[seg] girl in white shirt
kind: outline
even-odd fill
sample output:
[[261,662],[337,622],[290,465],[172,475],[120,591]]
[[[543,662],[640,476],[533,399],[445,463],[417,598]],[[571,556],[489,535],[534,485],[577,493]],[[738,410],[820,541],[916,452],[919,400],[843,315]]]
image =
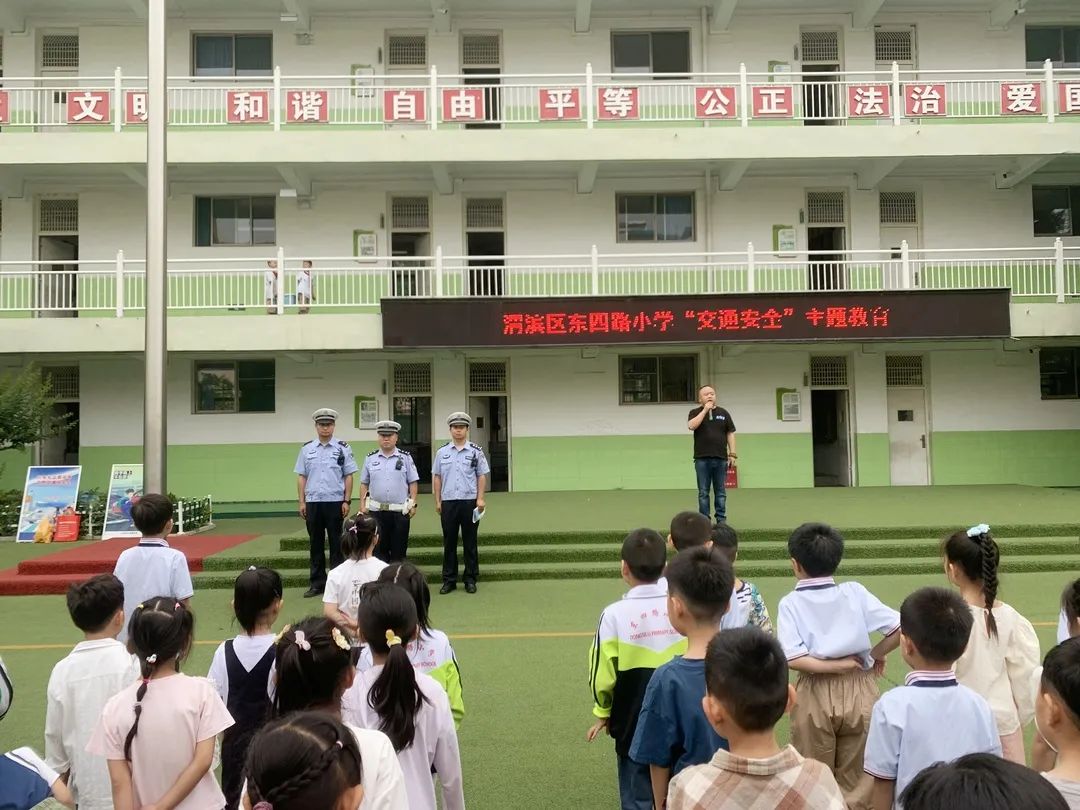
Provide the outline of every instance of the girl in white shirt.
[[341,538],[341,549],[345,560],[329,572],[323,596],[323,613],[328,619],[347,628],[353,634],[357,633],[357,616],[360,600],[360,590],[366,583],[375,581],[388,564],[372,555],[379,542],[378,525],[371,515],[361,513],[346,522]]
[[955,666],[958,681],[984,697],[994,713],[1005,759],[1025,765],[1023,730],[1034,718],[1034,695],[1031,687],[1034,671],[1040,660],[1039,642],[1032,624],[1013,608],[997,599],[999,551],[987,525],[981,524],[968,530],[956,532],[944,541],[945,573],[968,604],[975,618],[967,648]]
[[360,615],[361,632],[372,653],[374,667],[359,675],[342,698],[342,715],[347,722],[384,732],[393,744],[403,771],[411,810],[437,810],[433,772],[438,776],[442,786],[443,809],[463,810],[464,802],[458,741],[446,692],[436,681],[414,669],[404,645],[417,634],[417,613],[412,597],[400,586],[379,582],[365,589],[364,608]]

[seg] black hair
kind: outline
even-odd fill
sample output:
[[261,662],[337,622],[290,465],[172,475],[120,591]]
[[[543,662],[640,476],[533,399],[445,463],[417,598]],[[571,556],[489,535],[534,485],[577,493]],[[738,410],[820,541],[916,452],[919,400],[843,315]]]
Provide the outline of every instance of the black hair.
[[921,771],[908,785],[899,797],[899,803],[907,810],[1011,810],[1068,810],[1068,805],[1060,792],[1039,773],[1034,770],[992,754],[978,753],[964,756],[950,763],[937,763]]
[[360,513],[345,522],[340,542],[342,555],[346,558],[357,560],[361,559],[375,545],[375,541],[378,534],[378,524],[372,516],[364,513]]
[[148,536],[154,536],[162,533],[173,516],[173,505],[167,496],[155,493],[150,493],[142,496],[139,501],[132,505],[131,512],[132,521],[141,534]]
[[174,597],[157,596],[139,604],[134,610],[129,623],[129,647],[137,656],[141,670],[142,682],[137,691],[134,711],[135,721],[125,740],[124,747],[125,760],[131,761],[131,747],[137,732],[142,711],[142,703],[147,693],[150,680],[158,668],[171,661],[178,673],[182,659],[190,652],[194,630],[194,614]]
[[273,714],[279,717],[294,711],[330,706],[337,707],[346,688],[345,677],[352,664],[350,636],[339,625],[324,617],[308,617],[283,629],[277,642],[275,655],[276,681]]
[[673,544],[678,552],[687,549],[704,545],[710,539],[712,527],[709,518],[698,512],[686,511],[679,513],[672,518],[669,529]]
[[773,728],[785,712],[788,700],[788,667],[786,657],[778,641],[757,627],[750,626],[717,633],[708,644],[705,659],[705,679],[707,692],[722,703],[736,725],[746,732],[760,732]]
[[843,556],[844,538],[837,530],[824,523],[804,523],[793,531],[788,540],[788,555],[799,564],[809,577],[821,577],[833,575],[838,567]]
[[631,575],[640,582],[649,583],[656,583],[663,574],[667,556],[665,542],[662,536],[654,530],[646,528],[639,528],[630,532],[623,541],[621,552],[621,558],[627,565]]
[[737,558],[738,547],[738,536],[736,530],[725,522],[720,522],[712,527],[711,536],[713,547],[721,551],[733,566]]
[[236,577],[234,584],[233,608],[236,619],[242,628],[249,634],[253,632],[260,617],[268,611],[276,601],[281,600],[283,596],[283,585],[281,577],[278,572],[269,568],[252,566]]
[[424,575],[416,566],[408,562],[398,562],[390,564],[381,571],[377,581],[381,583],[391,583],[403,588],[411,595],[415,603],[417,618],[417,626],[420,632],[427,632],[431,630],[429,611],[431,599],[430,590]]
[[1062,593],[1061,602],[1069,627],[1069,633],[1072,634],[1072,628],[1080,617],[1080,578],[1068,584]]
[[734,583],[734,575],[732,567],[723,554],[708,547],[699,547],[678,553],[668,565],[666,573],[669,594],[682,600],[696,620],[702,623],[719,622],[730,602]]
[[1080,728],[1080,640],[1068,639],[1049,651],[1044,660],[1042,676],[1042,685],[1055,693],[1069,712],[1073,723]]
[[415,636],[417,625],[415,605],[411,597],[404,589],[392,584],[378,582],[365,593],[364,609],[360,613],[359,619],[362,635],[374,654],[386,656],[385,664],[368,692],[367,703],[380,717],[379,730],[387,735],[398,752],[408,748],[414,741],[416,718],[426,698],[421,690],[405,646]]
[[253,807],[264,801],[277,810],[335,810],[345,790],[362,783],[363,767],[360,749],[353,734],[341,721],[328,713],[318,712],[301,712],[273,721],[260,730],[251,740],[247,753],[245,770],[248,794]]
[[80,583],[75,583],[69,586],[66,597],[68,610],[74,624],[85,633],[97,633],[103,631],[118,611],[122,611],[124,606],[124,585],[114,574],[100,574]]
[[916,590],[903,600],[900,610],[900,631],[913,643],[919,654],[929,662],[937,664],[951,664],[962,656],[969,642],[973,621],[969,607],[955,591],[938,587],[926,587]]
[[997,637],[997,623],[992,611],[996,599],[999,586],[997,573],[1000,556],[998,547],[989,531],[970,536],[967,531],[961,530],[948,537],[943,544],[943,552],[948,562],[959,566],[964,574],[971,582],[980,584],[984,599],[986,630],[991,637]]

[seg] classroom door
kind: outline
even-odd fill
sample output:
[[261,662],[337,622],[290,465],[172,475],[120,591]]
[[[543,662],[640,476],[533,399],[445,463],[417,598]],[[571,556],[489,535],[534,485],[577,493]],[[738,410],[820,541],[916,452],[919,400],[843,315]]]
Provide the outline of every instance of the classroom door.
[[927,435],[927,419],[924,388],[890,387],[887,394],[888,422],[890,449],[890,482],[896,486],[926,486],[929,482]]
[[849,432],[848,391],[841,389],[811,390],[812,439],[815,486],[836,486],[845,487],[851,485],[851,466]]
[[412,455],[418,471],[420,491],[430,492],[431,484],[432,454],[432,443],[431,396],[394,396],[392,400],[392,419],[401,425],[398,446]]

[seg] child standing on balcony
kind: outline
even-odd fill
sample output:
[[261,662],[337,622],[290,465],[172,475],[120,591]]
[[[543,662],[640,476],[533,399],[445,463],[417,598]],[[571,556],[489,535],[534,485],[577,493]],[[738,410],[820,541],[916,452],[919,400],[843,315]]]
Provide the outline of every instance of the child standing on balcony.
[[299,314],[307,314],[310,310],[310,304],[314,300],[312,279],[311,272],[312,264],[311,260],[303,260],[301,270],[297,273],[296,282],[296,288],[297,302],[299,305]]
[[277,313],[277,291],[278,277],[277,260],[269,260],[267,263],[267,269],[264,274],[264,297],[267,309],[267,313],[272,315]]

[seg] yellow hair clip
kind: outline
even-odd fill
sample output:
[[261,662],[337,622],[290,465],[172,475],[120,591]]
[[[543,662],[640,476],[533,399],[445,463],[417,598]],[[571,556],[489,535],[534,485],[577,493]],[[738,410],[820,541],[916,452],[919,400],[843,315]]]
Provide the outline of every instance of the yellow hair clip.
[[402,639],[394,633],[393,629],[388,629],[385,634],[387,645],[391,647],[393,646],[402,644]]
[[146,609],[145,608],[145,606],[143,603],[139,603],[137,606],[137,609],[142,610]]

